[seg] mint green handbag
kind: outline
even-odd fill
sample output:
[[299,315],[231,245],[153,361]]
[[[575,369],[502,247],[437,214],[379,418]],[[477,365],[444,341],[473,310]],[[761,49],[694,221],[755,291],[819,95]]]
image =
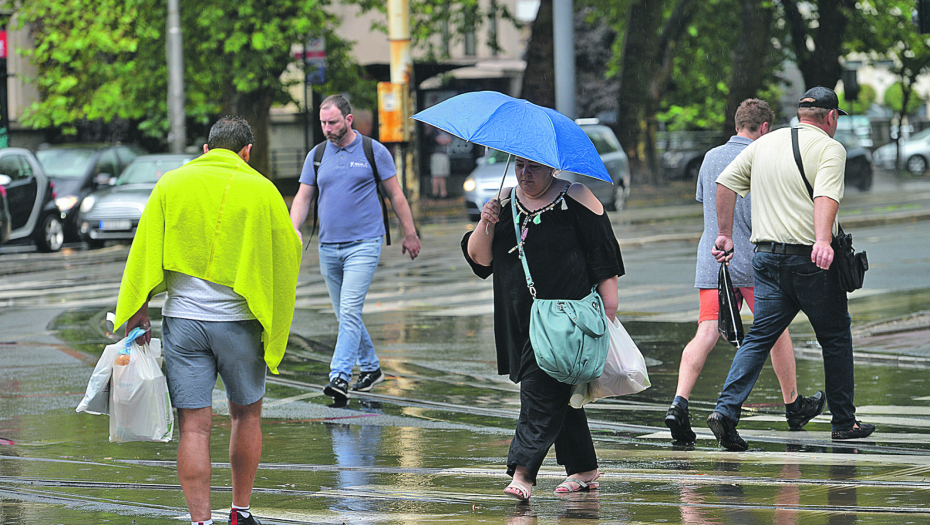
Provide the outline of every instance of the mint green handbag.
[[607,319],[601,297],[593,286],[590,294],[581,300],[538,299],[524,252],[514,188],[511,195],[518,253],[523,265],[529,291],[533,299],[530,321],[530,340],[539,367],[550,376],[561,382],[574,385],[586,383],[598,378],[602,373],[607,355],[609,343]]

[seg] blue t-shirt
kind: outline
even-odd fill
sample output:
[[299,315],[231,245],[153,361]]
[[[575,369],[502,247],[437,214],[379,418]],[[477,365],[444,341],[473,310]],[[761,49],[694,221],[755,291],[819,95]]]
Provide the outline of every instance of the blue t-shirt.
[[[306,158],[300,177],[300,183],[317,186],[318,196],[319,243],[342,243],[377,237],[385,234],[381,205],[379,201],[375,179],[362,145],[362,135],[356,131],[356,139],[344,148],[340,148],[329,141],[323,142],[324,152],[317,174],[314,169],[313,160],[317,146],[312,149]],[[372,148],[381,181],[397,175],[393,159],[387,148],[379,142],[372,140]]]
[[[710,150],[706,153],[697,179],[696,200],[703,203],[704,221],[704,230],[698,246],[695,287],[702,289],[715,289],[718,285],[719,265],[711,253],[718,234],[716,207],[717,177],[743,149],[753,142],[752,139],[733,135],[727,143]],[[729,265],[729,270],[734,287],[754,287],[752,260],[755,246],[750,242],[751,228],[751,205],[750,194],[744,198],[738,196],[734,211],[733,238],[735,248],[733,257]]]

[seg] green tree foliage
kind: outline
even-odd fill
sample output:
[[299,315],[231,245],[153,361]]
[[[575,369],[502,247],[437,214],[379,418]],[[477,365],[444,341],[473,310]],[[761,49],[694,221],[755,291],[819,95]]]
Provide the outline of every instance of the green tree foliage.
[[927,103],[918,95],[912,92],[906,99],[904,94],[905,90],[902,82],[897,82],[885,90],[882,103],[900,115],[915,115],[920,108]]
[[851,114],[863,114],[877,99],[877,92],[871,85],[865,84],[860,84],[859,87],[860,88],[857,99],[854,101],[847,101],[843,91],[837,91],[840,107],[845,109]]
[[[25,0],[20,11],[20,22],[31,26],[36,49],[28,54],[40,72],[35,80],[42,98],[25,112],[23,123],[33,128],[58,127],[73,132],[86,121],[128,119],[149,136],[163,137],[167,130],[167,71],[165,45],[167,7],[162,0],[73,0],[65,3],[55,0]],[[360,71],[349,59],[350,45],[337,39],[333,33],[335,21],[323,9],[325,2],[317,0],[283,0],[269,3],[257,0],[244,0],[232,3],[215,0],[204,0],[195,4],[182,3],[181,11],[184,46],[186,114],[189,122],[205,124],[222,114],[238,114],[248,119],[257,138],[252,163],[262,174],[270,171],[268,144],[269,113],[272,105],[291,101],[282,75],[296,59],[291,52],[291,45],[305,42],[309,34],[322,35],[327,39],[328,81],[326,91],[358,92],[373,100],[373,86],[359,81]]]

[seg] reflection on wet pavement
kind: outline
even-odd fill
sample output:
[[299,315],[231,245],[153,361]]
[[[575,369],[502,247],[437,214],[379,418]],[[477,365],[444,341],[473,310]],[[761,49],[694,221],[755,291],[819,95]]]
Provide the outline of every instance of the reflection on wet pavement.
[[[801,432],[788,432],[779,385],[769,366],[761,374],[738,427],[752,449],[738,454],[721,450],[704,424],[726,376],[735,349],[722,343],[715,349],[693,393],[689,407],[698,441],[691,447],[674,446],[662,419],[675,388],[681,349],[694,333],[695,295],[690,283],[622,283],[621,319],[646,356],[653,386],[640,394],[599,401],[587,407],[602,472],[599,491],[558,496],[552,491],[565,475],[552,456],[544,464],[529,504],[520,505],[500,492],[508,481],[503,467],[518,410],[518,387],[496,374],[489,283],[464,278],[457,233],[435,238],[442,244],[412,266],[395,254],[385,254],[364,318],[379,351],[387,379],[368,394],[353,393],[345,406],[337,407],[320,391],[326,382],[336,324],[310,249],[301,272],[297,313],[281,376],[270,376],[263,414],[264,453],[251,506],[263,523],[622,523],[918,523],[930,520],[930,384],[921,360],[906,361],[890,352],[893,323],[913,325],[930,300],[930,290],[851,295],[851,309],[863,330],[857,333],[856,416],[880,428],[869,440],[833,443],[828,414],[816,418]],[[74,263],[91,276],[87,281],[61,270],[46,284],[36,281],[0,285],[0,301],[23,301],[23,308],[3,310],[0,359],[0,523],[135,523],[139,525],[184,522],[186,506],[175,473],[176,443],[107,443],[107,418],[74,413],[96,356],[108,341],[102,316],[114,303],[121,247],[112,247],[99,267],[82,259]],[[215,423],[211,440],[215,516],[224,518],[230,502],[228,458],[229,423],[221,382],[215,393]],[[824,388],[822,363],[802,320],[797,326],[798,386],[804,394]],[[693,273],[691,244],[669,244],[650,251],[629,250],[631,267],[665,259]]]

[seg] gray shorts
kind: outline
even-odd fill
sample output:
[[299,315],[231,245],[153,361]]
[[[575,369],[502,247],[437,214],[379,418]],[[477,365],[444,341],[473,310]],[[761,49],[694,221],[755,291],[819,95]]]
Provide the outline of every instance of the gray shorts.
[[168,387],[173,407],[185,409],[198,409],[212,406],[212,392],[219,374],[223,381],[229,401],[239,405],[249,405],[264,397],[267,366],[264,361],[261,324],[256,320],[226,322],[202,321],[172,317],[164,317],[162,326],[163,346]]

